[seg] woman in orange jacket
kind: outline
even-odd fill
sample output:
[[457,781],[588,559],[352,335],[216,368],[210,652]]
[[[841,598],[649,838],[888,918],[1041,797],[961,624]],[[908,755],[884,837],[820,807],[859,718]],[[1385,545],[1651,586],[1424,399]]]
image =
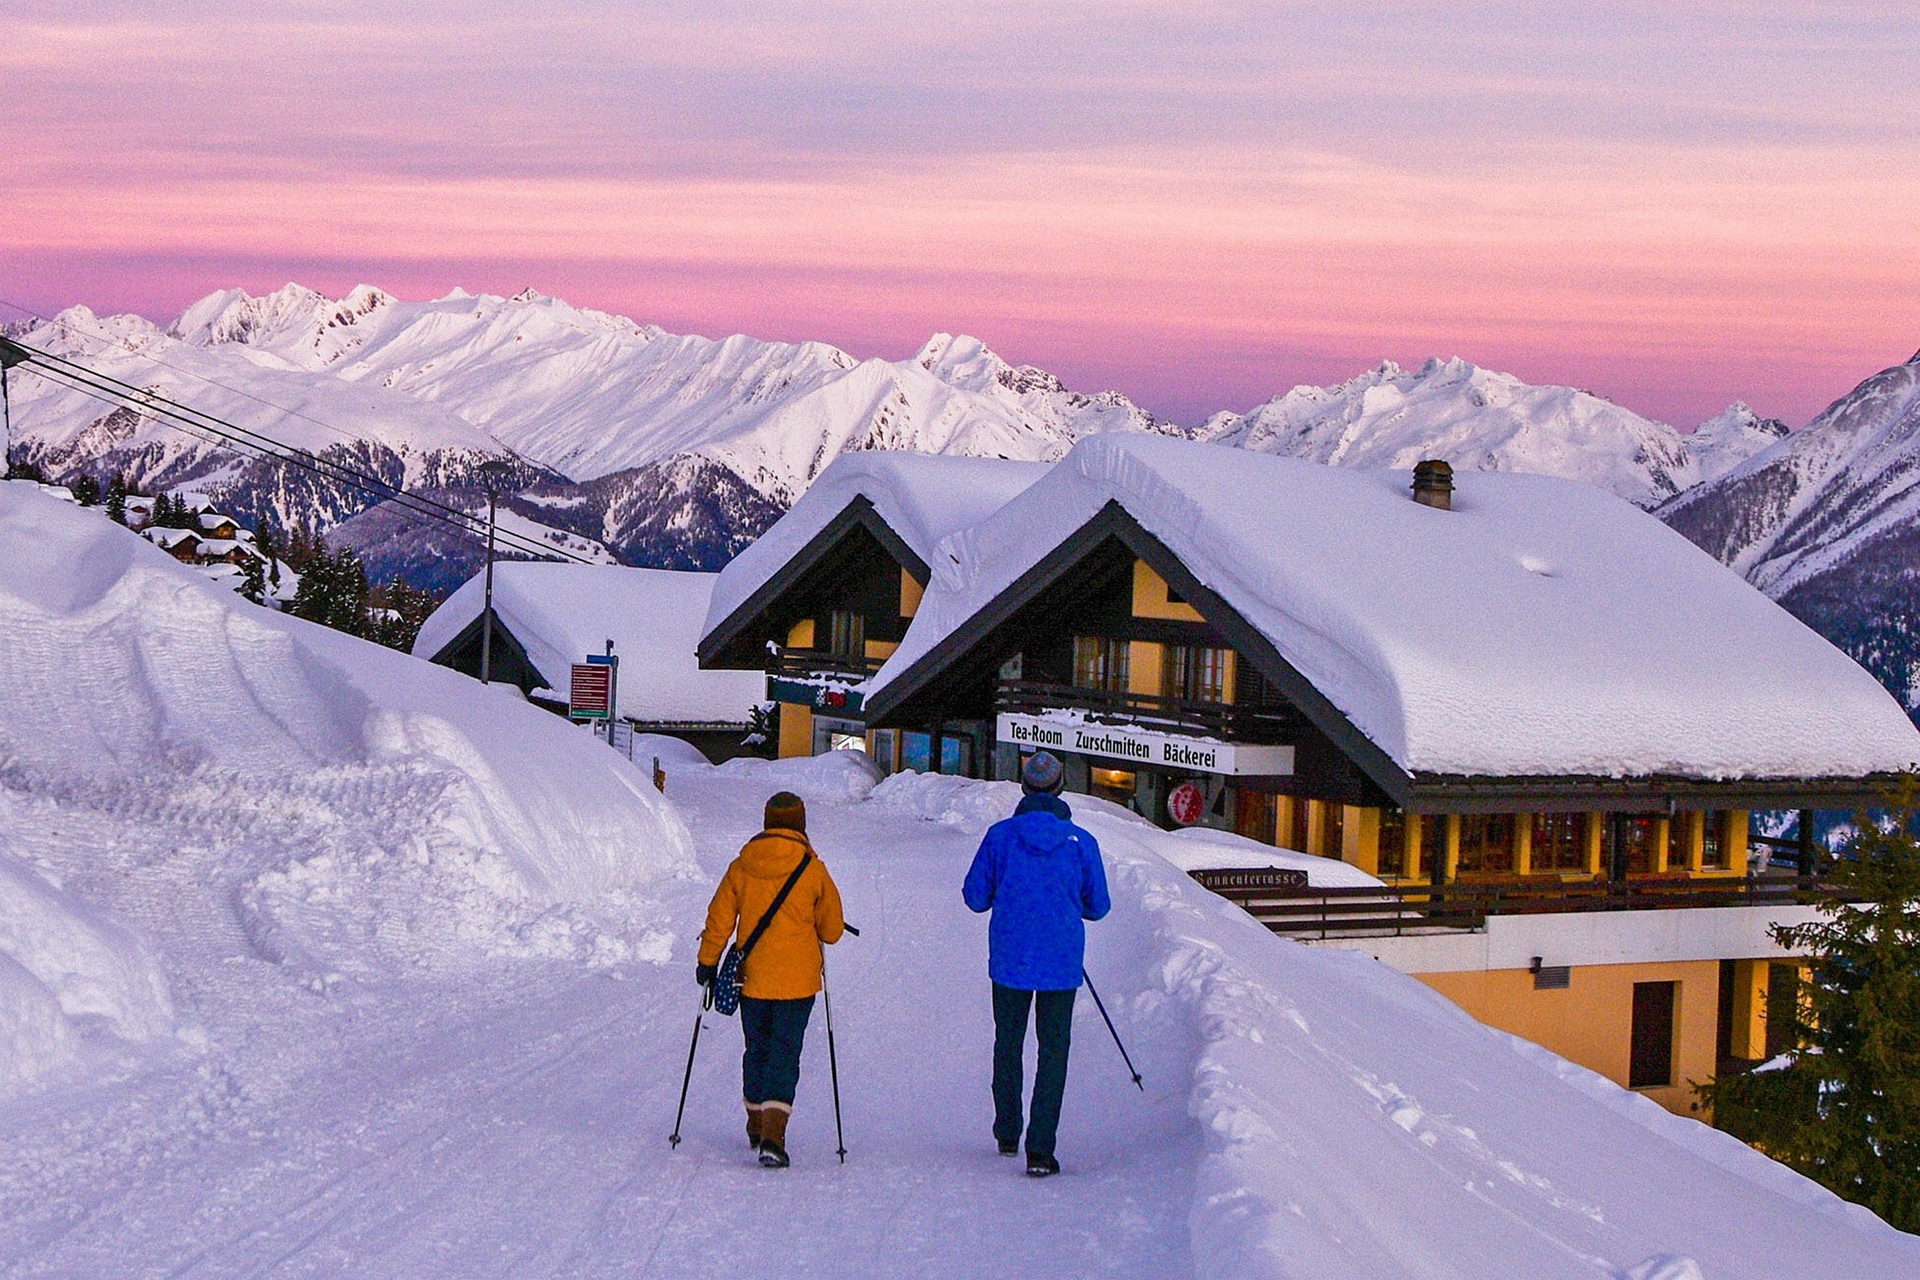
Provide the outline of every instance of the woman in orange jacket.
[[804,867],[741,969],[740,1017],[745,1040],[742,1068],[748,1139],[763,1166],[776,1169],[790,1164],[783,1141],[797,1086],[804,1035],[815,997],[822,988],[823,945],[837,942],[845,929],[839,891],[805,835],[805,808],[799,796],[780,791],[765,806],[765,830],[747,843],[722,878],[710,905],[698,955],[697,980],[704,986],[712,982],[729,937],[746,942],[804,859]]

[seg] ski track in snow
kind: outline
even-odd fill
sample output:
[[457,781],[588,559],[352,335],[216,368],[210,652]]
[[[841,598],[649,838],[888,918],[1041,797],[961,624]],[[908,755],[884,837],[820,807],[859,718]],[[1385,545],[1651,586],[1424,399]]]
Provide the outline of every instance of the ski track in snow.
[[[764,788],[740,776],[685,769],[669,790],[689,813],[706,879],[670,887],[664,908],[677,940],[672,963],[597,970],[542,956],[493,956],[454,975],[370,965],[330,983],[264,954],[247,926],[246,887],[213,873],[233,861],[211,847],[258,839],[279,824],[258,818],[216,835],[197,806],[142,797],[0,795],[0,820],[18,852],[142,927],[156,945],[190,1042],[0,1106],[0,1259],[8,1276],[670,1276],[752,1274],[771,1265],[788,1275],[1190,1275],[1187,1216],[1200,1142],[1186,1111],[1194,1045],[1173,1028],[1130,1045],[1150,1085],[1144,1098],[1131,1085],[1090,1000],[1080,1000],[1061,1149],[1066,1175],[1037,1184],[992,1149],[984,918],[951,927],[974,834],[863,805],[859,814],[816,801],[809,825],[864,934],[830,951],[849,1161],[836,1164],[823,1011],[816,1006],[792,1134],[795,1169],[772,1174],[752,1164],[740,1127],[737,1021],[707,1013],[679,1151],[667,1146],[696,1000],[691,957],[709,886],[757,823]],[[1117,972],[1104,984],[1111,1005],[1149,975]]]

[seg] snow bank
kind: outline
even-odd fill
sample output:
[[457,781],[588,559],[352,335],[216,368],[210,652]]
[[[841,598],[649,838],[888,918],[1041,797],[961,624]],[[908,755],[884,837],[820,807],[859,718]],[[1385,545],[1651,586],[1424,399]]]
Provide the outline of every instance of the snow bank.
[[652,883],[692,871],[691,841],[678,815],[631,763],[547,713],[518,701],[480,696],[474,682],[443,668],[242,602],[96,514],[6,487],[0,494],[0,638],[0,759],[9,788],[88,810],[114,812],[186,830],[216,850],[212,874],[235,879],[233,895],[257,949],[270,959],[331,970],[349,953],[435,967],[472,948],[621,959],[664,957],[672,938],[644,921],[637,904]]
[[1406,473],[1347,469],[1139,434],[1084,440],[1051,471],[981,524],[949,538],[931,560],[933,579],[903,644],[865,688],[869,704],[1111,501],[1117,503],[1260,632],[1364,734],[1407,771],[1465,775],[1741,778],[1853,777],[1904,768],[1920,758],[1920,734],[1883,687],[1841,652],[1658,520],[1590,486],[1542,476],[1459,471],[1451,512],[1412,502]]
[[[1310,885],[1326,887],[1380,886],[1382,882],[1353,866],[1338,861],[1265,845],[1234,833],[1203,828],[1166,832],[1124,807],[1089,795],[1069,794],[1063,797],[1080,820],[1093,817],[1123,825],[1129,838],[1181,870],[1279,868],[1307,871]],[[906,771],[887,778],[871,794],[875,802],[906,811],[924,819],[976,834],[1012,814],[1024,792],[1012,781],[984,782],[957,777]]]
[[1231,832],[1198,827],[1162,833],[1151,841],[1154,851],[1183,871],[1264,868],[1306,871],[1311,887],[1381,887],[1383,882],[1358,868],[1337,860],[1266,845]]
[[1851,1277],[1920,1273],[1920,1243],[1710,1127],[1678,1116],[1540,1048],[1482,1025],[1424,985],[1365,956],[1275,939],[1251,917],[1198,888],[1139,840],[1140,828],[1089,815],[1119,897],[1136,897],[1156,919],[1158,961],[1143,1000],[1170,996],[1189,1009],[1202,1034],[1190,1106],[1208,1141],[1190,1220],[1198,1275],[1299,1280],[1432,1276],[1437,1258],[1456,1276],[1553,1278]]
[[867,799],[883,776],[878,765],[866,753],[855,750],[839,750],[815,756],[770,760],[752,757],[738,757],[713,768],[717,777],[737,780],[744,787],[763,790],[768,797],[780,790],[792,791],[807,802],[839,806],[850,805]]
[[658,734],[636,734],[633,739],[632,759],[650,768],[653,760],[658,759],[663,768],[671,769],[690,768],[712,768],[712,763],[700,749],[684,739],[670,735]]
[[167,982],[147,942],[126,924],[56,885],[25,862],[0,848],[0,1096],[40,1082],[92,1056],[169,1037],[174,1033],[174,1011]]

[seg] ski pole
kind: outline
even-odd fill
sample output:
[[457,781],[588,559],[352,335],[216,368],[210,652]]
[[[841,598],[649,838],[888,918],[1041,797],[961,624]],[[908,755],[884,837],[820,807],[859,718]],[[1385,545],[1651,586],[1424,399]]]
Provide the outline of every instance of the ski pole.
[[1083,978],[1122,1056],[1131,1075],[1133,1083],[1144,1092],[1144,1086],[1141,1074],[1134,1067],[1107,1011],[1088,973],[1083,967]]
[[713,998],[710,984],[706,990],[700,1010],[696,1015],[696,1022],[690,1046],[674,1129],[670,1136],[670,1149],[676,1149],[681,1139],[680,1132],[692,1069],[705,1010],[711,1007]]
[[830,991],[828,987],[825,960],[823,954],[822,993],[825,1007],[829,1049],[830,1073],[836,1125],[836,1134],[839,1162],[844,1165],[846,1155],[837,1072],[837,1061],[832,1020]]

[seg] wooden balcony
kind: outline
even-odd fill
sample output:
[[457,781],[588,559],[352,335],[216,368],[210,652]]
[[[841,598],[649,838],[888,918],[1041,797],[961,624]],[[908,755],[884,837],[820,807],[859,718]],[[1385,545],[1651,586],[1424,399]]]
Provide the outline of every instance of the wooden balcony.
[[825,651],[786,648],[771,660],[767,669],[770,676],[793,680],[833,679],[854,682],[863,681],[878,671],[885,661],[881,658],[836,654]]
[[1199,884],[1241,906],[1275,933],[1296,937],[1429,933],[1481,929],[1493,915],[1734,907],[1803,905],[1836,898],[1833,888],[1822,883],[1809,883],[1795,874],[1767,873],[1742,877],[1664,878],[1610,882],[1599,880],[1448,884],[1438,889],[1422,883],[1375,887],[1314,888],[1254,878],[1256,872],[1208,870],[1189,873]]
[[1099,690],[1048,682],[1001,680],[996,689],[996,712],[1033,715],[1054,711],[1078,711],[1095,723],[1110,723],[1237,742],[1272,744],[1294,742],[1305,720],[1296,712],[1280,706],[1246,706],[1133,693]]

